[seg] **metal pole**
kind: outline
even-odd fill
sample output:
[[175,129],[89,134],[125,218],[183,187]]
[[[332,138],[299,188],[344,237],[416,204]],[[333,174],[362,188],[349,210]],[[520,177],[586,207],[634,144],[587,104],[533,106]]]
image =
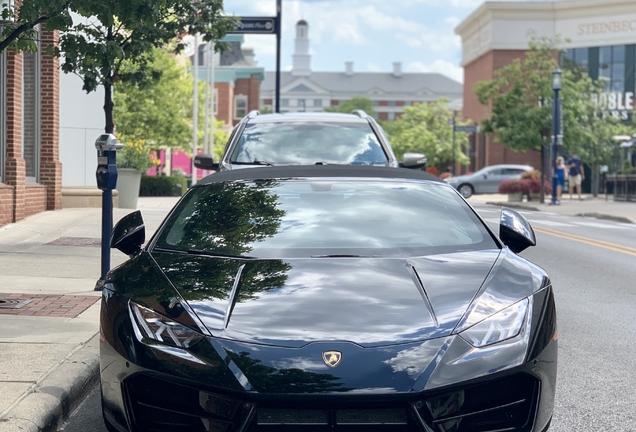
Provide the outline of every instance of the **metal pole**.
[[194,164],[194,159],[197,154],[198,144],[198,70],[199,56],[198,51],[199,39],[199,35],[196,34],[194,43],[195,47],[194,51],[193,70],[194,87],[193,92],[193,136],[192,147],[191,184],[195,185],[197,180],[196,172],[197,170]]
[[210,93],[211,97],[210,102],[211,106],[210,111],[210,115],[211,119],[210,124],[210,130],[208,146],[208,154],[214,154],[214,133],[215,105],[216,98],[215,97],[215,63],[214,65],[215,57],[215,43],[210,41],[210,51],[211,55],[210,68]]
[[452,120],[452,126],[453,130],[452,135],[452,160],[451,173],[454,177],[455,173],[455,169],[456,161],[455,150],[456,134],[455,129],[456,121],[456,117],[454,113]]
[[277,0],[277,24],[276,28],[277,32],[276,36],[277,38],[277,47],[276,70],[276,76],[275,99],[275,112],[280,114],[280,66],[281,50],[282,18],[282,0]]
[[208,140],[209,118],[209,95],[210,73],[210,68],[209,64],[210,60],[210,49],[209,44],[206,44],[205,59],[205,84],[204,111],[204,126],[203,149],[203,153],[208,153]]
[[112,195],[112,189],[107,189],[102,191],[102,229],[101,252],[101,279],[103,280],[110,269],[110,240],[112,229],[113,214]]
[[558,204],[557,199],[557,190],[556,192],[557,184],[556,161],[558,150],[558,138],[560,130],[559,122],[560,118],[559,94],[559,90],[555,88],[554,92],[553,115],[553,138],[551,155],[552,169],[552,195],[550,205],[554,205]]

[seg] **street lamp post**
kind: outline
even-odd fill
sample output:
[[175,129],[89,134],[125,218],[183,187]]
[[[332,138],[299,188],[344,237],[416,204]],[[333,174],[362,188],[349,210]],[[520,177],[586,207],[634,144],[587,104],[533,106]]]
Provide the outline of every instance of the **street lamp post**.
[[559,92],[562,88],[562,71],[557,67],[552,74],[552,87],[554,92],[553,113],[553,124],[552,147],[551,155],[552,169],[552,196],[550,205],[556,205],[560,203],[557,200],[557,183],[556,160],[558,153],[558,146],[562,137],[560,134],[560,107]]

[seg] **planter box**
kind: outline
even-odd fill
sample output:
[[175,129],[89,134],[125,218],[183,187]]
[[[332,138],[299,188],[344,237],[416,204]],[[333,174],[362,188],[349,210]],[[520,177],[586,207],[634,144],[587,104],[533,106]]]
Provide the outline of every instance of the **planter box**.
[[139,195],[141,179],[141,172],[135,169],[123,168],[118,169],[117,189],[119,196],[119,208],[136,209]]
[[508,194],[508,202],[522,202],[523,193],[512,193],[512,194]]

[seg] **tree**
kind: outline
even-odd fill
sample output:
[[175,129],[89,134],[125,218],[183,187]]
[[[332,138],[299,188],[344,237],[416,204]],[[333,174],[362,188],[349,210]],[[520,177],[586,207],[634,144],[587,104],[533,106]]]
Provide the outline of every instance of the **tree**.
[[360,96],[354,96],[351,100],[345,101],[340,104],[336,106],[325,107],[323,111],[330,112],[350,113],[356,110],[362,110],[368,114],[373,116],[374,110],[374,106],[373,101],[367,98]]
[[0,11],[0,17],[4,20],[12,18],[13,22],[3,25],[0,35],[0,53],[10,48],[18,52],[23,51],[35,52],[36,48],[35,38],[36,34],[34,29],[38,25],[43,25],[46,30],[65,30],[72,26],[71,11],[75,11],[76,4],[87,3],[89,1],[75,0],[27,0],[16,10],[9,8],[7,3]]
[[[399,160],[403,158],[404,152],[420,152],[425,154],[428,160],[428,165],[437,167],[439,171],[446,171],[452,160],[453,146],[453,134],[452,121],[454,114],[449,108],[446,100],[439,101],[405,107],[404,114],[385,129],[389,135],[392,146]],[[455,133],[455,159],[462,164],[466,164],[470,161],[462,150],[468,143],[467,133]],[[461,123],[456,124],[468,124],[469,122]]]
[[[114,105],[114,116],[117,120],[117,129],[118,133],[130,139],[135,140],[143,139],[151,143],[154,148],[163,148],[167,147],[188,149],[191,145],[192,130],[191,126],[192,98],[192,79],[185,66],[181,66],[165,49],[155,49],[151,54],[149,65],[153,70],[162,70],[161,76],[154,82],[143,85],[122,81],[115,83],[113,99]],[[122,66],[122,73],[127,73],[134,67],[125,62]]]
[[[82,77],[84,90],[89,93],[102,84],[104,91],[105,133],[112,133],[114,129],[112,89],[116,82],[122,81],[141,86],[159,77],[162,72],[151,67],[153,49],[164,47],[182,35],[202,33],[204,41],[217,40],[234,27],[234,20],[223,15],[222,0],[113,0],[107,2],[84,0],[77,10],[84,19],[78,21],[69,29],[61,34],[59,46],[54,49],[55,54],[63,58],[61,69],[66,73],[74,73]],[[174,50],[179,53],[184,47],[184,42],[178,39]]]

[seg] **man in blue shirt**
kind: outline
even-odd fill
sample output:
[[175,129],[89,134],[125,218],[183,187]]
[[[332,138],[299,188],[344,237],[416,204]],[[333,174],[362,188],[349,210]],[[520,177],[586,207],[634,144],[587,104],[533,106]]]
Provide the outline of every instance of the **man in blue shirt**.
[[573,153],[566,163],[567,167],[569,171],[569,186],[570,200],[572,197],[574,186],[576,186],[577,192],[580,200],[582,199],[581,194],[581,183],[584,178],[584,174],[583,163],[580,157],[578,157],[576,153]]

